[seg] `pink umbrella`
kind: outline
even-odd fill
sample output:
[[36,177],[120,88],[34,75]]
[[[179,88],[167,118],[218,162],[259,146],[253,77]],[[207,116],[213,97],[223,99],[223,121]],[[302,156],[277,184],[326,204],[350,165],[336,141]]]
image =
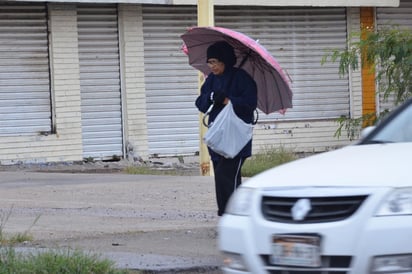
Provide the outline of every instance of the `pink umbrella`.
[[220,27],[193,27],[189,29],[181,37],[184,42],[183,50],[188,56],[190,65],[207,75],[211,72],[207,64],[206,55],[207,48],[215,42],[224,40],[231,44],[234,48],[237,56],[237,67],[241,67],[251,75],[256,82],[258,93],[258,108],[263,112],[267,114],[277,111],[284,114],[287,108],[292,108],[292,93],[288,79],[280,66],[271,54],[262,46],[256,41],[242,33]]

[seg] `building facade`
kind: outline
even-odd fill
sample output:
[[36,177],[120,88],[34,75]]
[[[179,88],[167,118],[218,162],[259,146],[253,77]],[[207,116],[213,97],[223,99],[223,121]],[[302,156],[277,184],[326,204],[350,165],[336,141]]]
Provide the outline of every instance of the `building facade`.
[[[197,155],[199,151],[199,114],[193,103],[198,93],[198,72],[188,65],[187,58],[181,50],[182,43],[180,36],[189,27],[197,24],[197,11],[195,3],[180,1],[170,4],[153,1],[134,3],[111,3],[104,1],[88,3],[70,1],[52,2],[33,1],[29,2],[0,1],[0,164],[67,162],[88,159],[106,160],[123,158],[142,159],[159,156]],[[259,5],[253,6],[233,5],[225,0],[225,5],[215,5],[215,25],[234,29],[259,40],[279,62],[291,80],[294,107],[285,114],[260,115],[254,133],[254,153],[268,148],[282,146],[297,152],[319,152],[337,148],[351,143],[343,134],[339,139],[334,136],[337,126],[336,118],[343,115],[357,117],[363,112],[363,73],[357,70],[344,77],[339,76],[337,63],[321,64],[322,57],[332,49],[346,49],[348,37],[354,32],[359,32],[369,13],[362,13],[362,7],[321,6],[299,7]],[[397,24],[411,28],[412,0],[401,0],[399,7],[390,7],[394,3],[378,2],[380,6],[370,7],[373,26],[380,27]]]

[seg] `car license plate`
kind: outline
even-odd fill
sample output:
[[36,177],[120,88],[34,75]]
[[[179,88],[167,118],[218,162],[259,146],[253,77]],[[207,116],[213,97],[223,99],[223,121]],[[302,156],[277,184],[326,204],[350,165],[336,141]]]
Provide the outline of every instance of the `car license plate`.
[[320,267],[321,263],[320,254],[320,236],[294,235],[274,235],[272,245],[272,254],[270,259],[272,264],[279,265],[299,266],[304,267]]

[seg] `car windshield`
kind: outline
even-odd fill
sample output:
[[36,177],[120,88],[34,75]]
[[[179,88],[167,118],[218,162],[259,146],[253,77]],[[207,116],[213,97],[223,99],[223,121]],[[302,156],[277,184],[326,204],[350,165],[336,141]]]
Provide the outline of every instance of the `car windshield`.
[[410,100],[409,102],[402,107],[396,112],[388,118],[388,120],[384,122],[379,126],[378,126],[374,132],[365,138],[363,144],[370,143],[377,143],[400,142],[412,142],[412,104]]

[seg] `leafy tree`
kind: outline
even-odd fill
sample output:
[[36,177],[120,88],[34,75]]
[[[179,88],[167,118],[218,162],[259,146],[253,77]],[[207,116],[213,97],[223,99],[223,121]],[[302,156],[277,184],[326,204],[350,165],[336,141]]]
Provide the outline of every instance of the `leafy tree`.
[[[375,78],[378,85],[378,92],[383,96],[384,102],[393,97],[395,105],[402,103],[408,98],[412,96],[412,34],[410,30],[403,30],[396,26],[375,31],[367,29],[363,31],[361,36],[355,33],[351,37],[358,37],[357,41],[351,38],[347,49],[342,51],[336,50],[324,56],[322,60],[322,64],[329,60],[333,62],[339,61],[339,74],[344,75],[348,74],[350,70],[358,70],[360,64],[371,68],[370,73],[376,73]],[[346,129],[348,136],[351,140],[357,137],[362,127],[369,125],[374,124],[386,114],[389,110],[384,110],[379,113],[367,113],[358,118],[342,117],[338,119],[339,126],[334,136],[340,137],[343,128]]]

